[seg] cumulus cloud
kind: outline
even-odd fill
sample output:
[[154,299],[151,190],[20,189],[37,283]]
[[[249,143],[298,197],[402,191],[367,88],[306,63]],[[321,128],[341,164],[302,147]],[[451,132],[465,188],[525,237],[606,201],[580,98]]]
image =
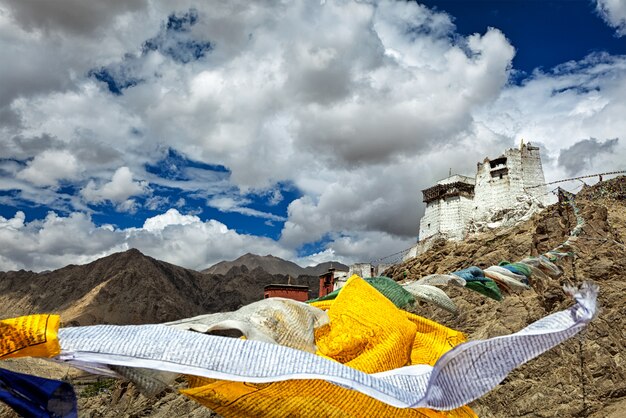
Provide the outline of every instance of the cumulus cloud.
[[39,154],[32,160],[28,162],[27,167],[17,173],[16,178],[26,180],[37,186],[57,186],[60,180],[71,180],[75,179],[82,168],[76,157],[67,151],[46,150]]
[[[232,172],[231,179],[238,187],[270,187],[279,180],[293,180],[302,169],[302,177],[310,177],[334,164],[362,165],[377,161],[389,161],[401,154],[418,155],[442,140],[447,141],[470,126],[472,107],[489,99],[505,84],[514,50],[502,34],[494,29],[465,38],[456,36],[449,16],[414,3],[383,1],[376,5],[356,2],[278,5],[266,2],[253,8],[245,3],[223,3],[185,12],[172,12],[155,3],[148,3],[149,19],[130,29],[116,19],[120,36],[143,31],[145,38],[116,59],[97,60],[105,65],[94,67],[103,84],[77,77],[73,89],[33,99],[17,99],[12,108],[23,120],[22,134],[33,136],[48,134],[66,143],[83,139],[108,146],[117,152],[117,163],[138,171],[138,165],[156,156],[140,143],[164,143],[198,159],[227,166]],[[195,38],[216,46],[204,54],[207,61],[189,62],[168,58],[168,43],[180,41],[180,32],[167,29],[181,21],[187,50],[196,51]],[[120,93],[122,97],[111,97],[110,83]],[[151,19],[161,12],[161,28]],[[125,84],[127,80],[142,80],[136,84]],[[99,113],[87,112],[96,106]]]
[[43,270],[57,268],[69,264],[80,264],[88,262],[124,248],[120,241],[120,234],[105,227],[98,227],[94,225],[89,216],[82,213],[73,213],[66,217],[59,216],[51,211],[44,219],[25,222],[25,215],[21,212],[17,212],[13,218],[7,219],[0,216],[0,240],[3,244],[0,254],[0,270],[23,269]]
[[0,68],[0,128],[19,129],[21,120],[18,112],[11,108],[12,102],[19,97],[32,97],[39,94],[47,94],[59,90],[74,89],[90,69],[122,55],[146,38],[142,24],[158,26],[161,16],[153,16],[144,0],[130,2],[112,1],[105,5],[100,2],[67,0],[53,3],[28,0],[23,1],[1,0],[0,5],[0,48],[6,58]]
[[177,209],[172,208],[163,214],[149,218],[144,222],[143,229],[150,232],[161,231],[170,225],[188,225],[193,223],[200,222],[200,218],[194,215],[183,215]]
[[3,244],[0,254],[0,270],[29,269],[38,271],[57,268],[70,264],[84,264],[112,253],[135,247],[150,256],[189,268],[201,270],[221,260],[236,258],[249,251],[261,254],[270,253],[283,258],[291,258],[294,254],[271,239],[238,233],[220,222],[213,220],[203,221],[192,215],[184,215],[173,208],[164,213],[147,219],[142,228],[116,229],[110,225],[96,226],[88,214],[74,213],[64,217],[51,211],[43,220],[25,221],[25,213],[19,212],[11,219],[0,217],[0,240]]
[[104,184],[100,187],[96,186],[95,182],[91,180],[81,191],[82,195],[87,201],[97,203],[108,201],[115,203],[122,203],[127,202],[129,197],[143,194],[147,192],[148,188],[145,182],[133,180],[133,174],[128,167],[120,167],[114,173],[110,181]]
[[[626,57],[603,54],[591,54],[582,61],[565,63],[549,72],[537,72],[521,86],[511,86],[503,90],[498,99],[475,114],[475,118],[488,130],[507,138],[523,138],[528,141],[540,141],[545,157],[543,163],[547,181],[567,178],[572,173],[592,174],[623,169],[626,158],[626,144],[621,139],[626,131],[626,121],[622,116],[626,111]],[[590,159],[568,159],[578,149],[588,146],[599,152],[599,143],[595,143],[591,138],[617,138],[621,140],[610,142],[611,153],[601,153]],[[587,142],[574,146],[583,138],[588,138]],[[582,165],[576,167],[574,160]],[[560,158],[563,152],[566,157]]]
[[0,216],[0,228],[13,230],[15,231],[20,229],[24,226],[25,216],[24,212],[20,211],[17,211],[14,217],[9,219]]
[[626,35],[626,3],[621,0],[597,0],[596,6],[596,10],[608,25],[616,29],[616,36],[622,36]]

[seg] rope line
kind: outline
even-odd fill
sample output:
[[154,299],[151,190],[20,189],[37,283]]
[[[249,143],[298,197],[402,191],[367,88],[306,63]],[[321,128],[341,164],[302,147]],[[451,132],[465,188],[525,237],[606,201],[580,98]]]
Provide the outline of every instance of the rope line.
[[608,175],[621,174],[626,174],[626,170],[623,170],[619,171],[607,172],[595,174],[582,176],[571,178],[559,180],[538,185],[525,187],[525,189],[535,188],[553,184],[555,184],[569,181],[582,179],[585,178],[590,178]]

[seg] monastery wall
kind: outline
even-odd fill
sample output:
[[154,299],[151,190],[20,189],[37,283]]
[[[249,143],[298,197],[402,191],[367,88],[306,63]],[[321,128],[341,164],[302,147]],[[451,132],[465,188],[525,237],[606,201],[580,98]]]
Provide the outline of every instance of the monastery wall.
[[348,278],[355,274],[363,278],[367,278],[372,277],[371,270],[373,266],[369,263],[357,263],[351,265],[348,272],[347,276]]
[[[473,187],[475,179],[470,177],[459,175],[452,175],[437,182],[436,186],[425,191],[424,198],[427,202],[424,215],[420,221],[419,236],[420,241],[431,237],[438,234],[442,234],[454,239],[465,234],[466,228],[473,209],[471,196],[473,195]],[[439,186],[445,186],[440,189]]]
[[419,235],[419,241],[428,238],[438,233],[440,228],[439,220],[440,220],[440,207],[439,201],[436,201],[427,203],[424,215],[420,220]]
[[446,238],[455,240],[462,239],[466,232],[468,223],[471,218],[473,210],[473,200],[463,196],[454,196],[440,199],[439,201],[430,202],[427,206],[424,217],[420,221],[420,228],[419,237],[420,241],[438,234],[444,234]]
[[[406,254],[405,259],[409,259],[423,252],[437,236],[452,240],[461,240],[465,238],[471,222],[493,222],[494,216],[503,216],[497,212],[515,209],[528,210],[550,204],[550,200],[545,191],[545,186],[535,187],[545,183],[539,147],[521,143],[520,147],[507,150],[497,158],[491,159],[486,158],[483,162],[477,164],[477,171],[474,178],[460,175],[453,175],[445,179],[438,181],[436,185],[422,191],[426,207],[424,215],[420,221],[418,243]],[[530,199],[541,206],[530,206]]]
[[474,220],[483,220],[488,218],[490,214],[496,211],[514,207],[519,204],[520,199],[527,199],[530,195],[544,205],[549,204],[549,199],[545,192],[545,187],[535,187],[528,190],[528,186],[537,186],[545,183],[541,161],[539,147],[524,145],[518,149],[509,149],[501,156],[493,160],[486,159],[483,163],[478,163],[476,179],[474,213]]
[[476,178],[475,194],[473,205],[474,210],[473,219],[481,219],[486,218],[491,211],[498,208],[503,208],[509,206],[510,202],[510,192],[511,186],[508,174],[503,174],[501,179],[499,174],[494,178],[491,174],[491,168],[488,160],[479,166]]
[[457,240],[463,239],[466,233],[468,222],[472,213],[473,201],[463,196],[456,196],[440,200],[440,232],[445,235],[448,239]]
[[534,198],[544,205],[548,205],[550,201],[549,197],[546,193],[546,186],[529,188],[531,186],[535,186],[545,184],[545,179],[542,166],[539,148],[528,145],[522,155],[522,165],[524,173],[523,177],[524,181],[523,187],[527,188],[526,191],[528,193]]

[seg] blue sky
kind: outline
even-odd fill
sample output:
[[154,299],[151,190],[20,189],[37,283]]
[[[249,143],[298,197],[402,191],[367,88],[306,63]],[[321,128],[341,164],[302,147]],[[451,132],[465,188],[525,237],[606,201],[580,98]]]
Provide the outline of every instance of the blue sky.
[[516,54],[513,60],[513,68],[523,73],[513,80],[521,82],[538,67],[546,71],[567,61],[580,61],[591,53],[604,51],[619,55],[626,53],[626,43],[623,38],[615,36],[615,29],[606,24],[596,10],[596,2],[584,0],[494,0],[467,1],[463,0],[429,0],[422,3],[428,6],[443,10],[455,17],[454,21],[458,33],[466,35],[485,32],[488,27],[495,27],[501,30],[516,48]]
[[0,49],[6,58],[0,68],[0,270],[20,269],[44,270],[84,262],[133,247],[157,258],[198,270],[248,252],[276,255],[305,265],[324,261],[365,262],[402,250],[414,243],[423,207],[419,191],[452,171],[471,175],[476,162],[517,144],[521,138],[541,145],[546,180],[624,168],[626,157],[626,2],[620,0],[578,1],[336,1],[279,3],[164,1],[111,2],[59,0],[51,5],[31,0],[0,0]]

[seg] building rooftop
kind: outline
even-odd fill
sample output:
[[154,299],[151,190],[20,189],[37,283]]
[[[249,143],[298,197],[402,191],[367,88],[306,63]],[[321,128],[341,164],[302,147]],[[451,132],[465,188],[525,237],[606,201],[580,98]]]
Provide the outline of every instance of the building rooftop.
[[282,284],[281,284],[269,284],[264,287],[265,290],[278,289],[284,289],[288,288],[296,290],[308,290],[309,287],[305,285]]
[[476,178],[457,174],[455,174],[448,177],[438,181],[437,184],[440,185],[449,184],[459,182],[465,183],[473,185],[475,184],[475,179]]
[[473,178],[471,182],[467,181],[462,181],[462,178],[468,179],[468,177],[462,176],[451,176],[454,177],[458,177],[458,180],[450,183],[436,184],[435,186],[422,190],[423,196],[423,201],[427,203],[444,198],[458,196],[465,196],[473,199],[475,183]]

